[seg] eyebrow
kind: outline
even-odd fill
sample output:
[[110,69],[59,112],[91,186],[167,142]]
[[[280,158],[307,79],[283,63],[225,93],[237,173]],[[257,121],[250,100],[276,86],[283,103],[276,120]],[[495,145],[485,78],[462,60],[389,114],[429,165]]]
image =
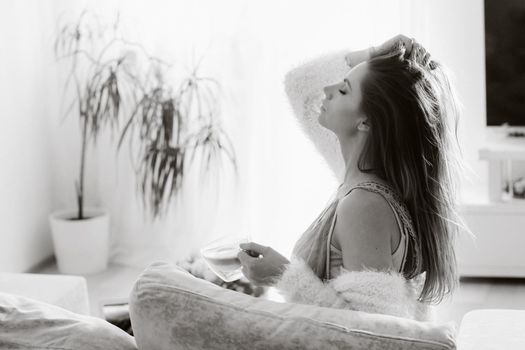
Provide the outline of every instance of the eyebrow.
[[348,88],[352,89],[351,85],[348,79],[346,78],[345,77],[344,82],[350,87]]

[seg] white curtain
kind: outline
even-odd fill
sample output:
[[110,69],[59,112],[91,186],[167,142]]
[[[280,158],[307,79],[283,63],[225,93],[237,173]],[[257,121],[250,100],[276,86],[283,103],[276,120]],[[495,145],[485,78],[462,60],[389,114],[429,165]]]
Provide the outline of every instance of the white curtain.
[[[153,224],[144,220],[135,190],[135,181],[126,152],[116,159],[109,138],[104,139],[89,157],[88,204],[109,208],[112,218],[112,260],[126,264],[143,265],[154,259],[179,259],[216,236],[249,233],[255,241],[272,247],[289,256],[294,242],[322,209],[337,184],[320,157],[295,123],[283,91],[282,81],[286,71],[302,60],[331,50],[358,49],[377,44],[401,32],[424,41],[427,11],[424,2],[413,0],[351,1],[347,0],[299,1],[216,1],[210,0],[176,1],[53,1],[56,15],[73,18],[85,8],[97,11],[110,20],[118,9],[123,26],[132,39],[144,43],[148,50],[177,64],[189,65],[203,54],[202,74],[218,78],[226,94],[221,108],[227,131],[233,140],[239,161],[240,183],[234,184],[231,169],[227,166],[217,182],[201,185],[189,174],[184,195],[165,221]],[[60,174],[55,178],[55,207],[75,206],[73,184],[78,172],[78,118],[72,116],[58,129],[54,147]]]
[[247,9],[244,20],[251,35],[244,35],[245,42],[257,42],[255,49],[246,50],[246,64],[254,73],[247,72],[254,88],[246,88],[251,95],[250,116],[252,120],[248,193],[244,200],[250,218],[247,229],[256,241],[273,247],[288,257],[295,241],[325,206],[329,196],[337,185],[336,180],[308,140],[299,129],[290,111],[282,85],[284,74],[295,64],[325,52],[343,49],[358,49],[377,44],[401,32],[424,41],[425,5],[419,1],[286,1],[279,5],[270,5],[266,2],[259,2]]

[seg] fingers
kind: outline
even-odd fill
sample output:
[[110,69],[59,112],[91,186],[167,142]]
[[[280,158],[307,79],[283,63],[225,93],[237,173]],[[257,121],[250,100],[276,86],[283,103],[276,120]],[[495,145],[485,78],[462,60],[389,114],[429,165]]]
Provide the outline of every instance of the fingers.
[[415,39],[414,38],[410,38],[405,35],[401,34],[400,34],[391,39],[393,41],[392,46],[395,45],[400,45],[404,47],[405,49],[405,56],[409,56],[414,50],[414,48],[417,43]]
[[406,54],[412,54],[412,52],[415,52],[415,48],[418,44],[415,40],[414,38],[410,38],[406,45],[405,44],[406,50]]
[[244,250],[249,250],[254,252],[255,253],[264,255],[267,252],[268,248],[269,247],[258,244],[254,242],[250,242],[248,243],[242,243],[240,244],[240,248]]
[[429,64],[430,60],[430,54],[427,52],[425,52],[425,54],[422,60],[422,64],[423,66],[427,66]]
[[249,255],[244,251],[240,251],[237,256],[241,263],[241,271],[244,276],[249,279],[252,283],[257,284],[257,274],[254,275],[253,271],[254,271],[255,264],[254,263],[259,260],[258,258],[254,258]]
[[252,263],[252,261],[254,258],[249,255],[244,251],[241,250],[237,255],[237,257],[240,261],[242,266],[247,266]]
[[420,46],[418,43],[414,42],[412,49],[408,55],[408,59],[411,60],[416,61],[417,56]]
[[412,51],[411,51],[409,56],[409,60],[416,62],[422,66],[425,67],[430,64],[431,57],[430,53],[425,50],[424,47],[419,44],[419,43],[415,42]]
[[407,57],[411,54],[414,50],[415,45],[417,44],[414,38],[410,38],[404,35],[400,34],[401,35],[396,36],[397,41],[396,44],[401,46],[405,48],[404,56]]
[[245,252],[250,256],[254,258],[258,258],[262,255],[261,254],[256,252],[252,250],[242,250]]
[[261,254],[257,253],[252,250],[245,250],[241,248],[242,249],[238,252],[237,257],[240,261],[242,265],[246,265],[247,266],[254,263],[255,262],[259,261],[261,257]]
[[371,56],[373,57],[382,55],[387,54],[393,50],[394,50],[400,46],[404,46],[406,50],[405,51],[406,55],[411,52],[414,40],[402,34],[398,34],[385,42],[377,48],[375,46],[371,52]]
[[398,34],[400,35],[396,36],[396,40],[397,42],[401,42],[405,47],[408,50],[412,48],[412,44],[415,40],[412,38],[410,38],[402,34]]

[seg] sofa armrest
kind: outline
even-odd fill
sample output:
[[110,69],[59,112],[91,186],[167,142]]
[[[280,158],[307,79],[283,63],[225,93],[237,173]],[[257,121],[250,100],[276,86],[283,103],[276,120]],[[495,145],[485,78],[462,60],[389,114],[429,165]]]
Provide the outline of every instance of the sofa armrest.
[[0,292],[12,294],[26,297],[64,308],[72,312],[79,314],[86,315],[90,315],[88,292],[86,280],[84,277],[80,276],[20,273],[0,273]]

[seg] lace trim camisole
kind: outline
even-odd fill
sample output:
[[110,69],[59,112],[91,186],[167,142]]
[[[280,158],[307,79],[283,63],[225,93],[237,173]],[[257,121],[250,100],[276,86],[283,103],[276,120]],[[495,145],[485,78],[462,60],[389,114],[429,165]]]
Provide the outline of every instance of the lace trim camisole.
[[[401,235],[399,244],[392,254],[393,263],[395,268],[401,273],[404,267],[408,248],[408,240],[407,235],[413,232],[413,226],[408,211],[404,205],[400,200],[393,189],[388,186],[375,182],[370,182],[361,183],[351,188],[343,184],[339,187],[337,195],[339,201],[356,188],[361,188],[381,195],[388,203],[392,209],[396,219],[399,229]],[[336,213],[334,213],[328,236],[327,245],[327,269],[326,273],[329,278],[337,277],[340,273],[343,265],[342,252],[332,242],[332,237],[337,217]]]

